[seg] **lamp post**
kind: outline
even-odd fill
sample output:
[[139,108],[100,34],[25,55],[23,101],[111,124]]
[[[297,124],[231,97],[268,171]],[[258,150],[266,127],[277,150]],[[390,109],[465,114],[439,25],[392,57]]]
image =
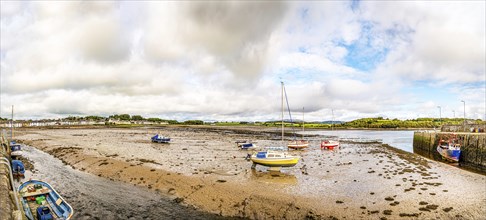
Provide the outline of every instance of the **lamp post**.
[[464,108],[463,107],[464,111],[464,117],[463,115],[464,119],[464,123],[463,121],[464,125],[463,123],[464,129],[465,132],[466,130],[466,124],[465,109],[465,101],[463,100],[460,101],[464,103],[463,104]]
[[455,110],[451,111],[453,112],[453,118],[455,118]]

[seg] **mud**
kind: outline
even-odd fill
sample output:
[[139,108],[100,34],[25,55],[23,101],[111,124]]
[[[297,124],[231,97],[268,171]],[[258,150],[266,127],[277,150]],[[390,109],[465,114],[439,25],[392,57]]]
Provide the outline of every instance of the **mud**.
[[[321,150],[318,146],[322,137],[316,136],[307,137],[311,144],[310,149],[292,152],[303,157],[297,166],[274,173],[258,165],[256,170],[250,169],[251,163],[243,158],[251,152],[239,150],[234,142],[238,140],[253,140],[259,146],[281,146],[278,134],[274,129],[213,127],[162,127],[122,129],[115,128],[20,130],[16,134],[20,142],[33,146],[58,158],[72,168],[114,181],[127,183],[157,192],[175,202],[222,216],[233,216],[257,219],[268,218],[313,219],[389,219],[404,218],[479,219],[486,214],[486,176],[462,170],[378,143],[368,143],[364,144],[352,142],[342,143],[340,149],[333,151]],[[154,144],[148,140],[156,133],[173,138],[171,144]],[[425,206],[418,201],[427,202]],[[131,198],[128,192],[125,197]]]

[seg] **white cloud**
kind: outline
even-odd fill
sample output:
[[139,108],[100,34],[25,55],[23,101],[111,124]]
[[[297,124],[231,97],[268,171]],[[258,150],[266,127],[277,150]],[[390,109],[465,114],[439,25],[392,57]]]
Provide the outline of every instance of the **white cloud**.
[[[392,117],[415,117],[418,111],[421,117],[435,114],[433,110],[438,104],[452,110],[455,99],[466,99],[472,116],[483,117],[484,91],[479,83],[485,80],[485,2],[334,2],[330,1],[318,2],[100,2],[73,1],[61,2],[26,2],[2,1],[0,28],[1,108],[3,116],[14,103],[20,117],[39,117],[72,114],[109,114],[124,113],[171,117],[182,119],[194,118],[224,120],[261,120],[280,118],[280,80],[285,81],[291,109],[299,113],[304,106],[309,120],[329,119],[330,109],[335,109],[337,121],[388,114]],[[428,89],[447,90],[447,95],[456,96],[432,100],[422,93]],[[427,89],[411,90],[406,88],[417,86],[416,81],[428,85]],[[430,106],[420,106],[417,102],[428,102]]]

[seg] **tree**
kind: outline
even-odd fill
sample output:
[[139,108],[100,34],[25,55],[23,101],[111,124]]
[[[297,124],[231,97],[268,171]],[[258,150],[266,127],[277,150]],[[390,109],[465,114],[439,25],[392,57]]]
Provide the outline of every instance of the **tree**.
[[201,125],[205,123],[201,120],[188,120],[183,122],[185,123],[183,124],[192,125]]
[[131,119],[137,121],[146,120],[140,115],[135,115],[131,116]]

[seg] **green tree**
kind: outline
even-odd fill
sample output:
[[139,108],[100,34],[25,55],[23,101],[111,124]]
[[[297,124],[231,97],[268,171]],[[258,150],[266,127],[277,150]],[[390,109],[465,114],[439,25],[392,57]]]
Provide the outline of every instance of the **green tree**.
[[140,115],[133,115],[132,117],[131,115],[131,120],[133,120],[137,121],[146,120]]

